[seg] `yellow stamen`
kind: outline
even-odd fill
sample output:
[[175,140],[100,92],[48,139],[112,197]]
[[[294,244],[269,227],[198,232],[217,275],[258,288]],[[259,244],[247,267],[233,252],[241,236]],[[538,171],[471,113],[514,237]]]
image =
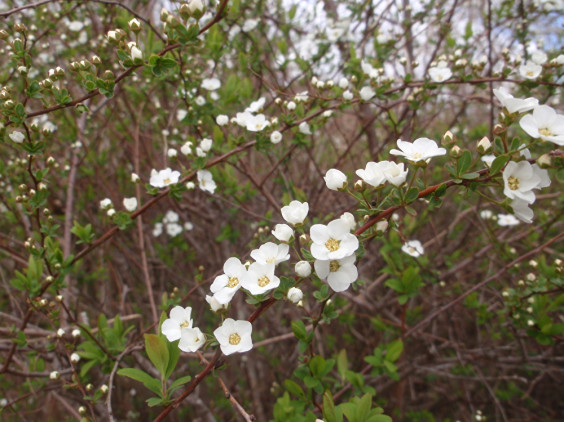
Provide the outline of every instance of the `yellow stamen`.
[[266,276],[264,275],[258,279],[258,284],[260,287],[264,287],[270,283],[270,279]]
[[239,283],[239,281],[237,277],[228,277],[228,280],[227,287],[232,288],[236,287]]
[[339,249],[340,245],[340,241],[336,240],[337,239],[330,238],[325,244],[326,248],[331,252],[337,251]]
[[516,190],[518,189],[520,184],[520,180],[517,178],[513,176],[510,176],[508,179],[508,185],[511,190]]
[[234,333],[229,336],[229,343],[232,345],[237,345],[240,343],[241,339],[240,335],[236,333]]
[[330,272],[335,272],[339,270],[340,266],[339,262],[337,260],[334,260],[330,261]]

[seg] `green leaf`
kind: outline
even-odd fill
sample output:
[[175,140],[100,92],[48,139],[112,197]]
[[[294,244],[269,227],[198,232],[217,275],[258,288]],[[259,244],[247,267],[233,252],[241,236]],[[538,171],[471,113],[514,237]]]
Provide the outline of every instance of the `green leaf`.
[[329,390],[324,392],[323,397],[323,416],[325,422],[342,422],[342,414],[340,409],[336,408],[334,404],[332,396]]
[[189,375],[179,378],[172,383],[168,391],[170,392],[168,393],[173,393],[177,389],[191,380],[193,378]]
[[480,174],[476,172],[471,172],[473,173],[466,173],[461,175],[460,177],[463,179],[469,179],[469,180],[478,178],[480,175]]
[[358,400],[355,412],[355,419],[358,421],[365,421],[372,406],[372,395],[367,393]]
[[305,325],[301,320],[294,320],[296,321],[292,321],[291,326],[292,330],[297,338],[301,340],[307,341],[307,333]]
[[347,369],[348,369],[348,365],[347,354],[346,349],[342,349],[339,353],[337,357],[337,371],[341,379],[341,381],[344,381]]
[[413,187],[411,188],[410,188],[405,197],[405,201],[407,204],[411,203],[417,199],[418,197],[419,191],[417,188]]
[[178,63],[174,59],[165,57],[158,57],[155,64],[152,68],[152,71],[154,75],[160,78],[164,78],[178,72]]
[[314,376],[318,377],[322,376],[323,373],[326,365],[325,360],[322,356],[318,355],[315,355],[309,362],[309,366]]
[[146,402],[149,407],[153,407],[162,404],[164,400],[162,398],[154,397],[153,397],[148,399],[147,398]]
[[168,341],[158,335],[150,334],[145,334],[145,346],[146,352],[149,358],[158,371],[164,376],[166,373],[169,361],[169,353],[168,348],[166,342]]
[[169,356],[168,364],[164,375],[164,379],[167,380],[169,379],[177,364],[180,354],[180,350],[178,346],[179,340],[171,342],[165,340],[168,348]]
[[403,343],[401,339],[399,339],[389,344],[388,345],[386,351],[385,359],[389,361],[390,362],[395,362],[401,355],[403,351],[404,347]]
[[460,176],[460,175],[465,173],[470,167],[472,162],[472,156],[470,152],[471,151],[465,151],[462,155],[458,160],[458,170],[457,175]]
[[492,176],[498,173],[506,164],[509,160],[510,156],[503,155],[494,159],[490,168],[489,174]]
[[136,368],[123,368],[117,371],[118,375],[125,376],[135,380],[143,383],[145,387],[161,397],[162,397],[161,381],[152,377],[148,374],[141,370]]
[[284,383],[285,388],[292,394],[296,396],[300,397],[304,399],[306,398],[303,390],[296,382],[287,379]]

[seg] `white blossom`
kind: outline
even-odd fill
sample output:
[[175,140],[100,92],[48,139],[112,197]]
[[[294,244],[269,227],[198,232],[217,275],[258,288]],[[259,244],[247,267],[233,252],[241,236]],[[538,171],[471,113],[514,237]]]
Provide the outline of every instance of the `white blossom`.
[[389,154],[403,156],[409,160],[415,162],[426,160],[433,157],[445,155],[447,149],[438,147],[437,143],[435,141],[428,138],[418,138],[412,143],[403,141],[400,139],[397,140],[397,145],[400,150],[392,149]]
[[424,254],[424,249],[420,241],[416,240],[410,240],[405,243],[402,247],[402,251],[408,254],[413,257],[418,257]]
[[358,271],[355,265],[356,256],[354,254],[341,259],[323,260],[316,260],[314,264],[315,270],[320,279],[327,279],[327,282],[333,291],[340,292],[347,290],[350,286],[358,277]]
[[279,278],[274,274],[275,268],[275,263],[264,263],[254,262],[249,266],[247,276],[242,283],[242,287],[249,291],[251,294],[256,295],[263,294],[273,289],[277,288],[280,284]]
[[214,180],[211,172],[207,170],[197,170],[197,177],[200,189],[208,192],[212,194],[214,193],[217,186]]
[[347,182],[347,178],[344,173],[337,169],[329,169],[324,177],[325,182],[328,189],[332,190],[336,190],[343,189]]
[[533,80],[537,78],[541,74],[542,70],[542,66],[541,66],[537,64],[532,61],[527,61],[526,63],[521,65],[519,69],[519,71],[520,75],[524,78]]
[[339,219],[331,221],[328,225],[316,224],[310,228],[310,237],[313,242],[311,246],[311,252],[314,257],[319,260],[337,260],[353,254],[358,249],[359,243],[358,239],[355,235],[350,233],[350,226],[342,220]]
[[129,198],[124,198],[123,200],[123,204],[126,210],[130,212],[134,212],[138,205],[137,198],[135,197],[131,197]]
[[251,251],[250,256],[257,262],[261,264],[273,264],[277,265],[280,263],[290,259],[289,250],[289,244],[282,244],[278,245],[272,242],[267,242],[258,248]]
[[503,88],[493,90],[495,96],[500,102],[502,106],[506,108],[509,113],[523,113],[532,110],[537,107],[539,102],[536,98],[531,97],[524,99],[515,98],[510,94]]
[[289,226],[285,224],[276,224],[274,229],[271,232],[275,238],[282,242],[289,242],[293,235],[293,229]]
[[226,304],[230,302],[234,295],[242,286],[248,277],[247,269],[245,267],[238,258],[232,257],[225,262],[223,268],[224,272],[225,273],[216,277],[210,287],[211,292],[213,293],[216,300],[221,304]]
[[215,78],[205,78],[207,79],[203,79],[200,87],[209,91],[213,91],[219,89],[221,85],[221,81],[219,79]]
[[560,146],[564,146],[564,115],[557,114],[555,110],[549,106],[545,105],[542,105],[535,108],[532,114],[528,114],[522,117],[519,123],[522,129],[533,138],[538,138],[543,140],[552,142]]
[[237,352],[242,353],[252,349],[253,345],[251,336],[252,330],[252,325],[250,322],[243,320],[236,321],[228,317],[213,333],[220,345],[221,350],[226,356]]
[[174,184],[178,183],[180,175],[180,172],[176,171],[172,171],[169,167],[165,169],[158,172],[153,169],[151,173],[150,181],[150,185],[157,188],[162,188]]
[[290,204],[281,208],[282,217],[289,223],[295,226],[303,224],[303,222],[307,216],[309,209],[309,204],[306,202],[301,202],[296,200],[292,200]]

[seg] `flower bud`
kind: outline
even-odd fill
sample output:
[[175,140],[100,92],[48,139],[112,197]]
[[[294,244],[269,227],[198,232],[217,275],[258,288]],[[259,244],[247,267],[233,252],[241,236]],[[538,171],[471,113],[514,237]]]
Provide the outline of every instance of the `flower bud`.
[[86,385],[85,388],[87,392],[91,392],[92,391],[94,387],[93,384],[90,383]]
[[289,243],[291,239],[293,236],[294,232],[292,228],[286,224],[276,224],[275,228],[271,232],[275,238],[276,238],[281,242],[285,243]]
[[106,384],[102,384],[104,385],[100,386],[100,391],[102,394],[106,394],[107,393],[109,389],[107,385]]
[[477,144],[477,149],[480,154],[485,154],[491,147],[492,146],[490,140],[489,141],[488,137],[484,136]]
[[301,289],[294,287],[293,287],[288,290],[287,296],[290,301],[295,304],[297,304],[303,297],[303,293]]
[[119,42],[119,38],[120,38],[117,32],[113,30],[109,30],[107,34],[107,38],[110,43],[116,44]]
[[80,335],[81,334],[79,329],[74,329],[71,333],[72,337],[75,338],[79,337]]
[[310,239],[308,235],[304,233],[305,234],[300,235],[299,239],[302,244],[307,243],[308,243]]
[[49,376],[50,379],[53,380],[58,380],[60,377],[60,373],[57,371],[52,371]]
[[445,146],[449,146],[455,143],[456,142],[455,135],[449,130],[446,131],[442,138],[442,145]]
[[0,29],[0,39],[5,40],[7,40],[9,38],[9,34],[6,30],[2,29],[1,31]]
[[167,9],[163,8],[162,8],[160,12],[160,19],[162,22],[166,22],[170,13]]
[[135,18],[133,18],[128,22],[128,26],[131,31],[135,32],[139,32],[141,29],[141,24],[139,20]]
[[80,356],[76,353],[72,353],[70,356],[70,361],[73,363],[78,363],[80,360]]
[[134,46],[133,46],[130,51],[132,59],[135,64],[142,64],[143,62],[143,55],[142,51],[138,48]]
[[325,182],[328,189],[338,191],[336,190],[341,190],[345,188],[347,184],[347,178],[345,174],[339,170],[335,169],[329,169],[324,177]]
[[102,78],[103,79],[107,81],[111,81],[115,80],[115,76],[113,72],[109,70],[107,70],[103,73]]
[[83,416],[84,415],[86,415],[87,411],[86,407],[82,406],[81,405],[78,409],[78,413]]
[[95,55],[93,56],[92,56],[90,60],[91,62],[92,63],[97,66],[101,64],[102,64],[101,58],[99,56]]
[[493,133],[496,135],[499,135],[505,132],[506,131],[506,127],[500,124],[496,124],[493,129]]
[[295,264],[295,271],[298,276],[304,278],[309,277],[311,274],[312,268],[311,270],[311,265],[309,262],[305,261],[300,261]]
[[199,19],[203,16],[204,10],[204,6],[201,0],[191,0],[188,4],[191,16],[198,20]]
[[381,220],[376,223],[376,231],[379,232],[385,232],[387,229],[389,224],[387,220]]
[[363,180],[357,180],[354,185],[354,190],[358,192],[363,191],[365,188],[365,184]]
[[16,38],[11,42],[11,46],[14,51],[22,51],[23,49],[23,42],[20,38]]
[[537,159],[537,164],[542,168],[544,169],[549,168],[552,166],[552,157],[547,153],[546,153],[542,155]]
[[463,151],[462,150],[458,145],[454,145],[451,149],[450,151],[450,155],[453,157],[457,158],[461,156]]
[[57,337],[61,338],[64,337],[65,333],[65,330],[63,328],[59,328],[56,333]]

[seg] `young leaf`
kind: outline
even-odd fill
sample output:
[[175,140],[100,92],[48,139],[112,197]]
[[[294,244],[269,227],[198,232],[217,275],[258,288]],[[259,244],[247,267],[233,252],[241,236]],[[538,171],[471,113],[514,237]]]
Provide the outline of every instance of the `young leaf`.
[[161,383],[159,380],[152,377],[150,375],[139,369],[133,368],[123,368],[117,371],[118,375],[126,376],[135,380],[143,383],[145,387],[161,397],[162,397]]
[[145,346],[146,352],[149,358],[158,371],[164,376],[165,376],[169,361],[169,357],[170,357],[167,345],[166,344],[166,340],[163,338],[153,334],[145,334]]

